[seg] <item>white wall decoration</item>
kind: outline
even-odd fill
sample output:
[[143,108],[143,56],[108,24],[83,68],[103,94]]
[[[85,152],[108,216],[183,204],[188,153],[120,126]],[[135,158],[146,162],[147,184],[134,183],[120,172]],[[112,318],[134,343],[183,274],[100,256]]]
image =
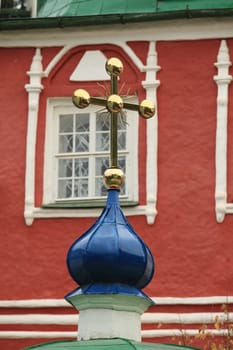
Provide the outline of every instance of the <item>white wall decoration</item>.
[[107,59],[103,53],[101,51],[97,50],[92,50],[94,51],[86,51],[81,59],[79,63],[73,72],[70,77],[70,81],[93,81],[110,80],[110,76],[106,73],[105,69],[100,69],[100,67],[104,67]]
[[227,44],[225,40],[222,40],[220,46],[217,58],[217,62],[214,64],[217,68],[217,75],[213,77],[216,83],[218,91],[217,96],[217,118],[216,141],[216,174],[215,197],[215,204],[216,218],[217,222],[222,223],[225,217],[225,214],[229,213],[233,213],[233,204],[228,204],[227,202],[227,132],[228,106],[228,91],[229,85],[232,81],[232,77],[229,73],[229,68],[231,65]]
[[[146,182],[147,188],[147,206],[146,211],[148,225],[153,223],[157,214],[156,203],[157,205],[157,165],[158,143],[158,118],[156,117],[148,120],[147,123],[147,174]],[[156,75],[160,68],[157,64],[157,54],[155,44],[155,42],[151,41],[149,46],[149,50],[147,58],[147,66],[143,69],[146,73],[146,80],[141,83],[146,90],[146,98],[155,102],[155,106],[157,106],[157,89],[160,85],[160,81],[156,79]]]
[[41,53],[39,48],[37,48],[34,56],[32,62],[30,70],[28,74],[30,78],[30,83],[25,86],[25,88],[28,93],[28,118],[26,148],[26,163],[25,186],[25,207],[24,212],[25,220],[27,225],[31,225],[33,221],[34,215],[35,186],[34,184],[35,178],[35,155],[36,141],[37,125],[39,105],[39,100],[40,94],[44,86],[40,83],[43,76],[42,65],[42,58]]
[[[72,306],[65,300],[61,299],[35,299],[33,300],[0,300],[0,307],[5,310],[4,314],[0,315],[0,324],[5,326],[4,330],[0,330],[0,339],[33,339],[43,338],[47,339],[58,338],[68,338],[77,339],[77,331],[71,331],[67,330],[67,326],[72,325],[76,326],[79,320],[79,315],[75,314],[69,314],[69,310]],[[208,332],[216,336],[222,336],[229,331],[226,327],[219,329],[215,329],[213,325],[217,319],[223,322],[233,322],[233,312],[212,312],[205,310],[206,306],[209,310],[213,305],[220,306],[225,304],[230,306],[233,302],[233,296],[210,296],[208,297],[202,296],[200,297],[185,298],[169,297],[160,297],[152,298],[158,306],[164,305],[172,307],[176,306],[175,310],[181,310],[160,313],[156,312],[145,312],[141,317],[141,324],[147,325],[147,329],[141,330],[141,336],[144,338],[173,337],[171,336],[182,337],[184,333],[188,336],[194,336],[198,334],[199,330],[195,325],[209,324]],[[45,330],[40,330],[41,325],[60,325],[59,331]],[[24,325],[24,330],[9,330],[18,325]],[[183,308],[188,306],[192,309],[188,312],[181,311]],[[9,314],[7,309],[15,309],[15,314]],[[26,309],[33,308],[33,312],[26,312]],[[164,325],[163,329],[157,327],[160,323]],[[35,330],[30,330],[32,323],[35,327]],[[199,309],[204,311],[195,311],[196,306]],[[60,310],[55,315],[54,310]],[[42,310],[46,308],[46,313]],[[172,323],[176,327],[171,327]]]

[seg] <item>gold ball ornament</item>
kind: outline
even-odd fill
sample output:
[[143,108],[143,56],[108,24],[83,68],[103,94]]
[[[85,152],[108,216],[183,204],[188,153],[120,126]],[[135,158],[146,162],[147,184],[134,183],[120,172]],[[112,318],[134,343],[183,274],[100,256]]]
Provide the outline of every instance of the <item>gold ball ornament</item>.
[[104,178],[103,178],[105,186],[109,189],[120,189],[122,185],[123,185],[125,180],[125,176],[123,172],[120,168],[108,168],[104,173]]
[[155,112],[155,106],[152,101],[148,100],[144,100],[140,103],[139,108],[139,112],[142,117],[146,119],[148,119],[154,116]]
[[111,76],[118,76],[122,73],[123,69],[123,65],[121,61],[117,58],[113,58],[115,57],[108,59],[105,66],[106,70],[107,73]]
[[114,112],[116,113],[121,111],[123,107],[123,101],[121,97],[119,95],[113,94],[114,95],[110,95],[107,100],[107,108],[110,112]]
[[86,90],[82,89],[78,89],[74,91],[72,98],[72,100],[75,106],[81,109],[85,108],[85,107],[89,106],[90,102],[90,96],[88,92]]

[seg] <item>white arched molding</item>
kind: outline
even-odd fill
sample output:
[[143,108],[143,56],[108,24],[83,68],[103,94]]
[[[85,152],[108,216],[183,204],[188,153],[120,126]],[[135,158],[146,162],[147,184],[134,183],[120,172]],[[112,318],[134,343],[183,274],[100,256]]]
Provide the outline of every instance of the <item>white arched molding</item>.
[[[146,200],[147,198],[146,212],[147,220],[148,224],[153,224],[157,213],[156,205],[157,201],[157,165],[158,133],[158,121],[157,117],[147,120],[147,160],[146,164],[147,168],[146,175],[146,194],[147,192]],[[160,85],[160,81],[156,79],[157,72],[161,69],[157,64],[157,54],[155,45],[155,41],[151,41],[149,47],[147,59],[147,64],[143,69],[146,73],[146,80],[142,82],[142,86],[146,89],[146,98],[154,102],[157,107],[157,89]]]
[[225,40],[222,40],[220,46],[217,58],[215,65],[217,67],[218,73],[214,78],[217,85],[218,90],[217,97],[217,117],[216,140],[216,174],[215,197],[215,204],[216,218],[217,222],[222,223],[225,217],[225,214],[229,213],[233,213],[233,204],[227,204],[227,191],[226,187],[227,179],[227,129],[228,107],[228,91],[229,85],[232,81],[232,77],[229,73],[229,68],[231,65],[227,44]]
[[[98,217],[103,209],[84,208],[66,209],[48,209],[39,207],[35,207],[35,155],[39,101],[40,94],[43,87],[41,83],[42,77],[46,78],[54,67],[67,52],[73,47],[77,46],[77,43],[71,43],[67,45],[64,45],[58,53],[54,57],[43,72],[41,61],[42,61],[40,50],[41,49],[37,48],[29,73],[30,79],[30,83],[25,86],[28,93],[28,119],[27,140],[26,163],[25,188],[25,208],[24,213],[26,225],[32,225],[34,218],[68,218],[91,217]],[[124,212],[126,216],[146,215],[148,224],[153,224],[157,213],[156,207],[157,195],[157,118],[147,119],[147,164],[146,168],[147,172],[147,188],[146,205],[139,205],[135,207],[125,207]],[[155,42],[151,41],[149,47],[146,66],[142,62],[131,48],[127,45],[126,41],[119,41],[114,45],[118,45],[131,59],[140,71],[146,72],[146,80],[141,83],[146,92],[146,98],[152,100],[156,104],[156,95],[157,89],[160,83],[156,78],[156,73],[160,68],[157,64],[157,54],[155,48]]]
[[28,74],[30,78],[30,83],[24,86],[28,94],[28,122],[27,129],[26,152],[26,162],[25,185],[25,205],[24,212],[25,220],[27,225],[31,225],[33,221],[34,216],[35,184],[35,159],[36,139],[37,127],[39,104],[39,100],[40,94],[43,88],[41,81],[43,76],[42,63],[42,58],[41,53],[39,48],[37,48],[31,64],[30,70]]

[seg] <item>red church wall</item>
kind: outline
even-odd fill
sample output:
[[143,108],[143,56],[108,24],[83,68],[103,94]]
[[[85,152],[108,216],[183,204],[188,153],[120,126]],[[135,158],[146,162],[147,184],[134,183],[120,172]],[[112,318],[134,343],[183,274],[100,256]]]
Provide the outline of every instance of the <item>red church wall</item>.
[[[158,91],[159,147],[158,172],[159,176],[158,197],[158,215],[153,226],[147,225],[145,217],[130,217],[129,221],[150,247],[155,257],[157,269],[155,276],[147,291],[151,296],[193,296],[224,295],[232,294],[232,286],[230,282],[232,274],[232,256],[231,249],[233,238],[231,231],[233,217],[229,215],[221,225],[216,223],[214,208],[216,107],[216,85],[212,77],[217,73],[214,65],[219,47],[219,40],[184,42],[161,42],[157,44],[158,62],[161,67],[158,77],[161,83]],[[29,69],[34,53],[34,49],[1,49],[1,108],[3,128],[1,128],[1,167],[2,201],[1,220],[2,224],[1,237],[1,263],[2,267],[0,299],[61,298],[75,286],[68,275],[65,264],[67,250],[73,240],[87,229],[95,219],[36,219],[31,227],[25,225],[23,215],[25,163],[25,147],[27,116],[27,96],[24,86],[28,81],[26,73]],[[67,55],[63,74],[51,74],[52,79],[43,79],[44,90],[41,96],[37,150],[36,173],[37,204],[41,204],[44,133],[45,122],[44,117],[46,98],[50,96],[56,96],[56,85],[61,96],[63,93],[63,84],[66,76],[72,72]],[[140,204],[145,202],[145,121],[141,120],[139,150]],[[83,85],[69,83],[64,88],[64,96],[69,96],[75,88]],[[135,81],[135,71],[127,68],[123,80]],[[57,49],[43,49],[43,54],[48,62]],[[105,52],[109,55],[117,53],[112,48]],[[231,164],[229,172],[233,173]],[[70,62],[74,62],[73,55]],[[93,85],[90,92],[94,91]]]
[[[229,214],[221,225],[216,222],[214,206],[215,171],[216,96],[217,90],[213,77],[216,73],[215,64],[221,40],[195,40],[197,41],[158,42],[157,46],[160,86],[158,90],[158,214],[153,225],[148,225],[145,216],[136,216],[127,218],[135,229],[149,246],[155,258],[156,266],[155,276],[144,292],[154,297],[186,297],[225,296],[233,294],[232,276],[233,270],[232,246],[233,242],[232,228],[233,216]],[[2,207],[0,213],[1,235],[0,255],[1,259],[0,300],[41,299],[61,299],[76,286],[69,276],[66,266],[66,254],[71,243],[91,226],[95,219],[35,219],[32,226],[26,226],[23,215],[24,207],[25,155],[27,124],[27,94],[24,87],[28,82],[27,72],[30,68],[35,49],[1,49],[0,84],[1,125],[0,132],[1,169],[0,176]],[[36,204],[41,206],[42,200],[45,114],[47,98],[53,96],[71,96],[73,90],[80,87],[88,89],[91,94],[103,94],[94,83],[68,83],[68,78],[87,46],[73,50],[71,55],[67,54],[47,78],[43,78],[44,89],[41,94],[41,102],[39,114],[36,156]],[[146,120],[140,120],[139,137],[139,192],[140,204],[145,204],[146,198],[145,184],[146,152]],[[144,92],[140,86],[140,81],[145,79],[145,74],[129,66],[131,62],[120,50],[120,57],[127,67],[121,81],[126,81],[125,93],[129,86],[143,98]],[[232,200],[233,182],[232,142],[233,126],[232,117],[233,86],[230,90],[228,139],[228,177],[229,201]],[[130,43],[131,47],[145,64],[147,54],[147,43]],[[59,48],[42,48],[43,67],[46,67]],[[104,45],[102,48],[108,57],[119,54],[115,47]],[[41,341],[29,339],[16,342],[20,349],[27,345],[36,343]],[[13,340],[0,340],[9,349],[17,349]],[[229,40],[228,45],[233,58],[233,41]],[[195,308],[190,306],[189,312]]]
[[177,293],[182,296],[189,295],[231,295],[233,287],[231,282],[232,264],[232,252],[228,247],[232,246],[233,240],[231,232],[232,216],[227,217],[224,223],[220,224],[216,223],[214,208],[215,174],[215,144],[216,122],[216,85],[213,80],[216,70],[213,64],[216,60],[220,42],[216,40],[158,43],[159,64],[162,68],[159,74],[161,85],[158,93],[159,109],[159,172],[158,215],[155,225],[155,238],[152,244],[153,249],[157,258],[157,283],[156,289],[160,295],[163,288],[169,283],[169,292],[173,295]]

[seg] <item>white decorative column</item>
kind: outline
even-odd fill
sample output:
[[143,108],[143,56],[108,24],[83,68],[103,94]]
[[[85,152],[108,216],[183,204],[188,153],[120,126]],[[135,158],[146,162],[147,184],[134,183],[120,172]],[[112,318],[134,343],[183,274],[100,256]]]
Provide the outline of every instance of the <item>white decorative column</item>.
[[150,298],[143,298],[135,295],[111,294],[91,294],[87,295],[74,295],[66,299],[79,311],[78,334],[78,340],[104,339],[120,337],[136,341],[141,341],[141,316],[152,304]]
[[[157,203],[157,181],[158,183],[157,174],[157,164],[158,142],[158,118],[152,118],[147,120],[147,172],[146,170],[147,178],[146,176],[147,183],[146,181],[147,191],[146,189],[147,196],[146,215],[148,224],[153,224],[157,213],[156,205]],[[157,107],[157,89],[160,85],[160,81],[156,79],[156,75],[160,68],[157,64],[157,54],[155,45],[155,41],[150,41],[147,59],[147,65],[143,69],[146,73],[146,80],[142,82],[142,86],[146,89],[146,98],[154,102]]]
[[31,17],[35,18],[36,16],[37,18],[37,0],[27,0],[26,3],[28,7],[31,11]]
[[232,81],[232,77],[229,73],[229,68],[231,65],[227,44],[225,40],[222,40],[218,53],[216,66],[218,71],[217,75],[213,77],[218,87],[217,102],[217,117],[216,140],[216,174],[215,197],[215,204],[216,218],[219,223],[223,222],[226,212],[226,206],[227,194],[226,190],[227,176],[227,129],[228,107],[228,91],[229,85]]
[[26,152],[26,161],[25,184],[25,205],[24,214],[25,220],[27,225],[31,225],[33,221],[33,212],[35,204],[34,202],[35,194],[35,160],[36,138],[37,125],[39,105],[39,100],[40,94],[43,88],[41,81],[43,75],[42,62],[42,58],[41,53],[39,48],[37,48],[31,64],[30,70],[28,74],[30,78],[30,83],[24,86],[28,94],[28,122],[27,129]]

